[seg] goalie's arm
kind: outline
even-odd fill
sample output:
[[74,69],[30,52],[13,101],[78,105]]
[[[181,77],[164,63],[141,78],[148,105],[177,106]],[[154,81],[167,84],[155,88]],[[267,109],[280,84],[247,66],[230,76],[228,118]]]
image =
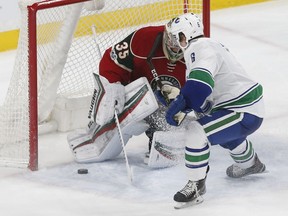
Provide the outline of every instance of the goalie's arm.
[[131,80],[130,78],[134,68],[134,57],[131,51],[131,47],[130,46],[132,38],[132,36],[136,33],[134,32],[121,41],[117,43],[105,51],[105,52],[100,62],[99,67],[99,74],[104,77],[108,79],[110,83],[118,82],[118,81],[122,83],[124,85],[129,84]]
[[110,48],[106,50],[99,64],[99,74],[107,79],[110,83],[121,82],[121,84],[125,85],[130,82],[130,72],[122,68],[113,61],[110,56],[111,50],[111,48]]

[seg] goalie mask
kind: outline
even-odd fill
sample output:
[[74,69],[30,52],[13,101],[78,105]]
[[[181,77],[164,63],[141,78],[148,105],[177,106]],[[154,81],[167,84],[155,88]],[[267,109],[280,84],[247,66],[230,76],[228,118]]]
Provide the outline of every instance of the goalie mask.
[[175,62],[183,58],[183,53],[177,42],[177,38],[174,37],[169,30],[168,31],[166,25],[165,28],[163,36],[163,50],[166,57],[168,59],[172,62]]
[[187,13],[185,14],[184,14],[174,18],[168,22],[165,26],[164,37],[163,35],[164,46],[169,57],[169,59],[172,58],[171,60],[176,59],[173,61],[177,61],[183,57],[183,51],[188,47],[191,40],[204,35],[203,28],[204,28],[202,23],[199,17],[196,15],[192,13]]

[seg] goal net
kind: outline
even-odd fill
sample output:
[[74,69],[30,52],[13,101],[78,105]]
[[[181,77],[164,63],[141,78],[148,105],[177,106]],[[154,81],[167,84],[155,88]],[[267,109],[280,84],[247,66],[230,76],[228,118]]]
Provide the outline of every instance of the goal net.
[[15,64],[8,91],[4,102],[0,107],[0,165],[22,167],[28,167],[32,170],[38,170],[38,134],[55,130],[63,132],[85,126],[88,121],[87,115],[93,88],[93,81],[92,74],[98,72],[98,65],[102,53],[108,48],[128,35],[133,31],[143,26],[164,24],[170,19],[180,14],[191,12],[198,14],[203,19],[206,36],[209,36],[209,0],[68,0],[20,0],[19,5],[21,12],[21,22],[20,33]]

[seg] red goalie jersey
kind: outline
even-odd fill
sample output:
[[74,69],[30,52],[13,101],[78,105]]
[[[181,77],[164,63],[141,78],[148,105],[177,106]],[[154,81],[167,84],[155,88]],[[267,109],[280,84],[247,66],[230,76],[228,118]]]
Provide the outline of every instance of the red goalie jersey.
[[[154,78],[147,62],[147,58],[150,53],[158,33],[163,33],[165,27],[163,26],[148,27],[142,28],[132,33],[123,40],[106,50],[100,62],[99,69],[100,74],[108,79],[110,83],[119,81],[124,85],[125,85],[141,77],[146,77],[154,91],[156,88],[156,82]],[[185,65],[184,58],[174,63],[168,60],[165,56],[163,48],[163,37],[162,37],[152,58],[152,62],[157,72],[159,78],[163,84],[170,84],[179,88],[185,83]]]

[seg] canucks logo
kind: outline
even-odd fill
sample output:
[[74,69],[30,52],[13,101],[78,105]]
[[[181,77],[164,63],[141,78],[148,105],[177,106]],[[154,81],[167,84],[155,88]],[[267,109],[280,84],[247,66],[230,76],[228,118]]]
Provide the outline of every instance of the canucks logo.
[[[176,87],[181,88],[180,82],[174,77],[167,75],[159,75],[158,77],[163,84],[168,84]],[[151,82],[151,87],[153,91],[157,90],[157,83],[155,77]]]
[[192,63],[195,62],[195,53],[193,53],[195,52],[191,53],[190,58],[191,56],[191,61]]

